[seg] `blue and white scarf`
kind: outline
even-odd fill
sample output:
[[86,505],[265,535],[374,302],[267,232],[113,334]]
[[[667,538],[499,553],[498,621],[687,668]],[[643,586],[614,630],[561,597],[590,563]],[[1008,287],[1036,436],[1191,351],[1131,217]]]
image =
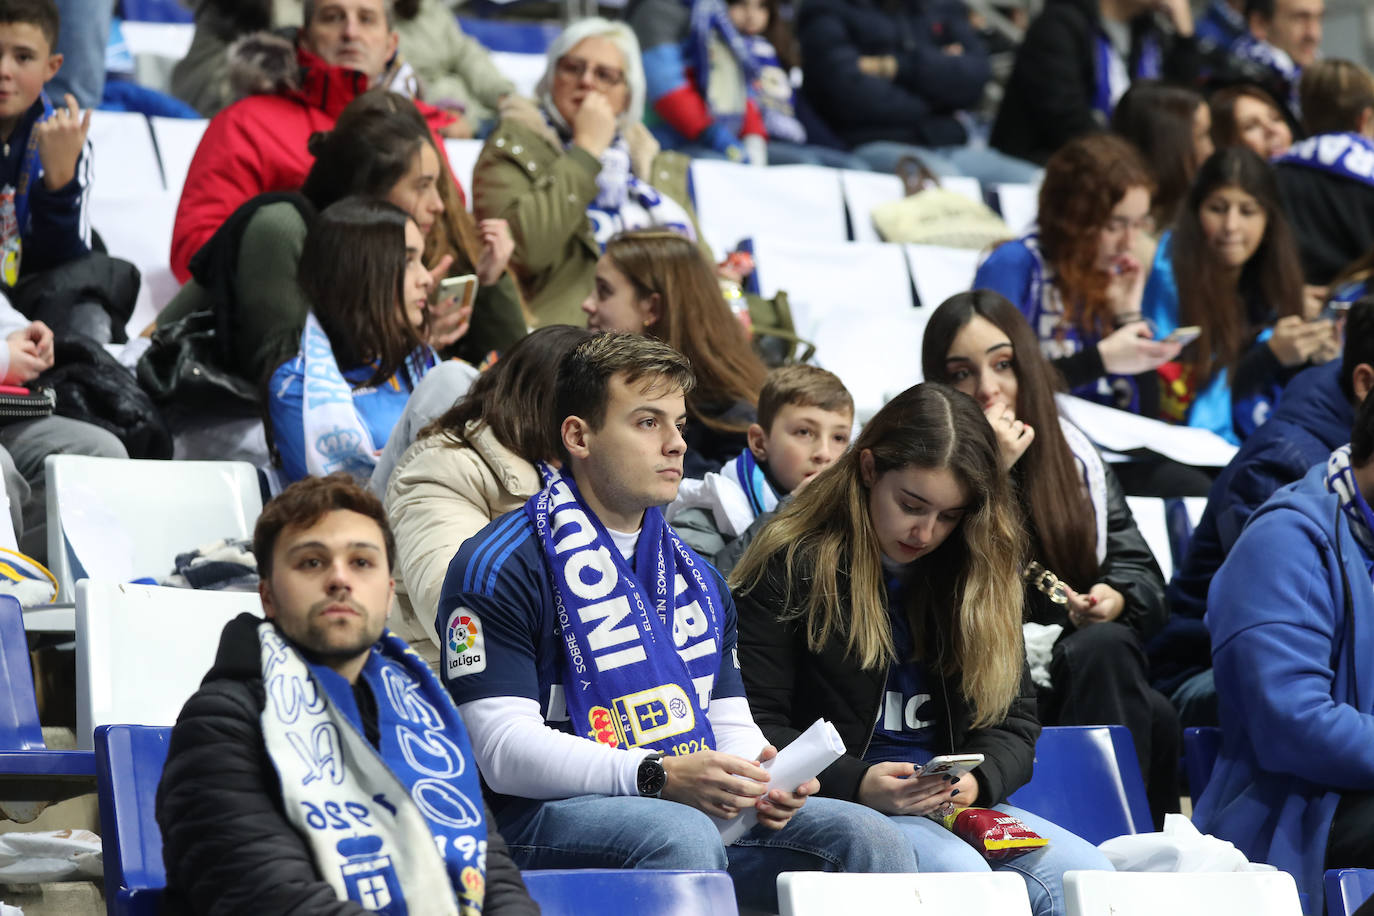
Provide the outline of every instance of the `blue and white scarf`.
[[1302,70],[1285,51],[1266,41],[1256,38],[1247,31],[1231,45],[1230,53],[1238,58],[1256,63],[1276,74],[1281,78],[1288,91],[1287,105],[1294,115],[1300,117],[1300,111],[1298,91]]
[[1276,164],[1290,164],[1318,170],[1374,186],[1374,140],[1357,133],[1349,132],[1317,135],[1293,145],[1288,152],[1276,160]]
[[[301,339],[301,353],[304,366],[304,376],[302,388],[304,433],[307,471],[311,475],[320,477],[341,469],[363,480],[370,478],[378,456],[371,432],[353,404],[354,390],[345,379],[337,364],[329,339],[312,311],[307,315]],[[412,387],[435,362],[429,347],[420,347],[406,358],[404,370]]]
[[776,509],[779,502],[779,497],[763,470],[758,464],[752,451],[746,447],[740,455],[723,466],[720,473],[738,486],[743,491],[754,518]]
[[1099,29],[1096,38],[1096,85],[1094,99],[1094,107],[1105,119],[1109,119],[1116,103],[1129,87],[1131,79],[1159,79],[1162,73],[1162,55],[1157,37],[1148,34],[1142,38],[1134,74],[1129,74],[1124,66],[1112,66],[1116,53],[1107,34]]
[[628,143],[620,133],[600,157],[601,169],[597,176],[598,194],[587,210],[598,245],[603,249],[608,241],[619,233],[638,229],[661,228],[676,232],[693,241],[696,237],[691,218],[683,207],[670,197],[661,193],[650,184],[633,174]]
[[1363,496],[1355,478],[1350,456],[1351,448],[1348,444],[1336,449],[1329,457],[1326,470],[1326,489],[1338,497],[1341,510],[1348,522],[1353,536],[1367,556],[1374,556],[1374,513]]
[[285,816],[306,839],[319,872],[341,900],[353,900],[368,910],[398,916],[480,916],[484,899],[487,837],[479,775],[467,735],[453,702],[423,660],[402,641],[387,631],[370,651],[362,674],[377,700],[379,748],[373,748],[359,729],[360,718],[350,683],[331,669],[307,662],[270,621],[258,626],[261,668],[266,697],[261,723],[267,750],[280,779]]
[[746,41],[758,68],[758,74],[755,84],[755,100],[760,110],[768,139],[803,144],[808,140],[805,129],[795,114],[793,87],[787,72],[782,66],[773,45],[764,36],[747,36]]
[[584,502],[573,479],[541,465],[547,486],[525,504],[541,544],[553,587],[555,608],[567,661],[565,683],[568,711],[575,733],[612,747],[653,747],[673,756],[716,747],[706,712],[720,664],[724,617],[722,602],[700,561],[681,543],[656,506],[645,511],[632,569],[594,512]]
[[[741,35],[730,19],[725,0],[682,0],[690,9],[689,29],[684,51],[689,66],[694,72],[698,91],[703,99],[710,99],[709,89],[711,73],[710,47],[713,37],[719,37],[739,66],[748,98],[754,98],[754,89],[760,77],[760,67],[745,36]],[[738,136],[740,132],[742,112],[712,112],[713,119]]]

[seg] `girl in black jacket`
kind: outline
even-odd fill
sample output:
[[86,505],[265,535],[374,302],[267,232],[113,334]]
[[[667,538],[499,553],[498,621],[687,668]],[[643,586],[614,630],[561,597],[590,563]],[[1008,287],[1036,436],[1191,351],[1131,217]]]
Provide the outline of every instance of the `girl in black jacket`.
[[[782,748],[820,716],[833,721],[850,752],[820,774],[821,794],[859,802],[889,815],[911,840],[921,871],[973,871],[990,867],[972,847],[926,816],[957,806],[996,807],[1017,816],[1050,841],[1049,846],[997,865],[1023,874],[1036,914],[1063,913],[1062,874],[1067,869],[1111,869],[1094,847],[1050,822],[1005,804],[1005,797],[1030,779],[1039,725],[1022,645],[1021,622],[1023,599],[1020,572],[1025,545],[1019,515],[992,430],[972,399],[946,386],[928,383],[911,388],[887,404],[866,426],[853,448],[800,492],[755,539],[731,577],[737,605],[739,659],[753,715],[771,743]],[[952,784],[940,776],[918,777],[914,766],[947,753],[983,753],[984,763]]]
[[1156,818],[1178,809],[1177,763],[1181,736],[1176,714],[1166,697],[1150,688],[1143,645],[1168,619],[1162,575],[1139,531],[1115,477],[1080,430],[1061,418],[1053,398],[1058,380],[1020,311],[1001,295],[984,289],[952,296],[933,313],[922,340],[924,377],[945,382],[977,399],[999,441],[1003,466],[1008,466],[1027,521],[1035,574],[1026,576],[1027,617],[1034,625],[1062,627],[1045,672],[1038,671],[1040,720],[1053,725],[1121,724],[1131,731]]

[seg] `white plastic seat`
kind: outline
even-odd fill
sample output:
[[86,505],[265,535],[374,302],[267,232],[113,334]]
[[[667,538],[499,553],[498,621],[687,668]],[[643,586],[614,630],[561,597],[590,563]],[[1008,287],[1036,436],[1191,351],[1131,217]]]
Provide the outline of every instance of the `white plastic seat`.
[[1173,565],[1172,548],[1169,534],[1165,501],[1157,497],[1126,496],[1126,500],[1140,532],[1154,556],[1166,583],[1172,579]]
[[208,124],[208,120],[198,120],[162,117],[153,117],[149,119],[159,155],[167,190],[179,199],[190,164]]
[[466,200],[467,208],[471,210],[474,193],[473,176],[475,165],[484,143],[477,140],[445,139],[445,150],[448,161],[453,174],[463,189]]
[[856,420],[865,424],[888,400],[922,380],[920,357],[921,340],[930,314],[930,310],[914,308],[906,312],[847,310],[831,311],[816,325],[813,340],[818,344],[813,362],[839,376],[854,399]]
[[905,250],[920,305],[932,311],[952,295],[970,290],[976,270],[979,254],[977,250],[921,245],[906,245]]
[[905,195],[904,185],[897,175],[855,170],[840,170],[840,178],[854,240],[860,242],[879,242],[883,241],[873,224],[871,216],[873,209],[882,204],[902,199]]
[[48,527],[48,560],[63,595],[70,596],[74,579],[73,556],[88,577],[118,582],[171,574],[176,555],[222,538],[249,538],[263,505],[256,469],[244,462],[131,460],[50,454],[45,462]]
[[147,119],[140,113],[97,111],[93,112],[88,138],[93,147],[94,165],[91,193],[92,199],[104,197],[123,197],[163,191],[165,187],[157,154]]
[[127,584],[82,579],[76,588],[76,736],[79,749],[93,749],[93,730],[103,724],[174,725],[183,705],[199,686],[214,661],[222,629],[229,620],[244,612],[263,614],[257,592],[221,592]]
[[806,872],[784,872],[777,877],[780,916],[829,916],[836,913],[899,913],[905,916],[934,916],[955,913],[965,916],[1030,916],[1031,911],[1024,879],[1014,871],[964,873],[876,874]]
[[704,232],[718,254],[723,254],[719,247],[729,247],[746,237],[772,236],[813,243],[843,243],[847,241],[844,201],[838,170],[808,165],[791,165],[762,168],[717,160],[694,160],[691,165],[696,210]]
[[999,212],[1012,231],[1018,235],[1025,234],[1038,220],[1038,202],[1039,186],[1031,184],[998,184],[996,190]]
[[527,98],[533,98],[535,94],[535,87],[545,71],[547,64],[545,55],[502,51],[491,51],[490,56],[498,71],[513,83],[518,94]]
[[92,227],[99,233],[111,255],[129,261],[139,268],[142,280],[134,312],[127,326],[130,336],[137,336],[181,288],[170,268],[170,248],[179,194],[158,189],[144,193],[131,193],[125,196],[93,196],[90,206]]
[[1294,879],[1284,871],[1159,873],[1142,872],[1069,871],[1063,874],[1067,916],[1099,916],[1110,913],[1116,916],[1153,916],[1165,912],[1172,916],[1212,916],[1219,913],[1244,913],[1248,916],[1298,916],[1302,911]]

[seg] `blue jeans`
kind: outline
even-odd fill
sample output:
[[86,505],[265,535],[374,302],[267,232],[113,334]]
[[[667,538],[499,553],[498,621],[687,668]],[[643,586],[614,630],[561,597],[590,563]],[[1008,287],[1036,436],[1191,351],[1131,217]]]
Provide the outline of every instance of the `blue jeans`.
[[60,18],[60,27],[56,50],[64,55],[64,61],[57,75],[48,83],[46,90],[55,105],[61,106],[64,93],[72,93],[82,109],[98,107],[102,98],[105,81],[106,47],[108,41],[113,5],[109,0],[56,0]]
[[1013,859],[991,864],[968,843],[938,823],[926,817],[896,816],[890,818],[906,835],[916,854],[918,870],[922,872],[971,872],[995,870],[1010,870],[1020,874],[1026,884],[1032,912],[1036,916],[1062,916],[1066,913],[1062,877],[1066,870],[1114,870],[1108,859],[1094,846],[1068,831],[1042,818],[1008,804],[1000,804],[994,809],[1015,816],[1040,836],[1050,840],[1049,845]]
[[937,177],[964,176],[976,178],[985,185],[1006,183],[1013,184],[1036,183],[1042,178],[1043,170],[1035,164],[1009,156],[989,147],[971,145],[930,148],[889,141],[875,141],[858,146],[852,152],[867,163],[874,172],[894,173],[897,162],[905,155],[916,155]]
[[499,828],[517,865],[523,869],[574,868],[617,868],[729,870],[740,904],[777,911],[776,877],[780,872],[802,870],[911,873],[918,867],[910,845],[892,820],[866,807],[830,798],[811,798],[780,832],[757,826],[729,847],[722,846],[715,822],[696,809],[670,801],[637,797],[583,796],[560,800],[516,802],[502,809],[498,816]]

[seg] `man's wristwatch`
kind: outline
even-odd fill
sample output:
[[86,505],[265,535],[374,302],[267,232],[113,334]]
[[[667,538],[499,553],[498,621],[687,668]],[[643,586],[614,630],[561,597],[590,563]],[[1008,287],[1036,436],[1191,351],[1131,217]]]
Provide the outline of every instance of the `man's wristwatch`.
[[667,783],[667,774],[662,762],[663,752],[652,752],[641,760],[637,771],[636,782],[638,794],[643,797],[659,797]]

